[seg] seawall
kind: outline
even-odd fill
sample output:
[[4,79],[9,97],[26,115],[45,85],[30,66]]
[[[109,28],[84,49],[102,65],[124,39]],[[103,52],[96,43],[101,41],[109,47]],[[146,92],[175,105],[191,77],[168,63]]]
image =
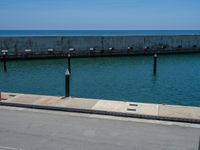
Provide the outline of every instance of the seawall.
[[172,36],[36,36],[14,37],[0,37],[0,50],[8,50],[7,54],[8,58],[23,58],[30,57],[28,58],[41,57],[65,57],[69,52],[73,56],[99,56],[122,55],[149,54],[156,53],[171,53],[200,52],[200,35],[176,35]]

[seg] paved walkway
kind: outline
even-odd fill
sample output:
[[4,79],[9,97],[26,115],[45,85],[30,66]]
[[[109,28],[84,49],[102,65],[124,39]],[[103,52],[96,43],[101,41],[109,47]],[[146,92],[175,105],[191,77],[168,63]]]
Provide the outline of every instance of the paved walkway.
[[64,108],[76,109],[94,111],[106,112],[108,113],[110,112],[114,114],[115,113],[122,114],[120,115],[127,114],[125,115],[146,116],[148,119],[148,116],[160,118],[169,118],[173,119],[173,118],[185,120],[192,120],[196,122],[200,123],[200,108],[198,107],[191,107],[181,106],[169,105],[155,104],[139,103],[131,102],[113,101],[103,100],[93,99],[75,98],[69,97],[71,98],[66,98],[53,96],[49,96],[35,95],[28,94],[8,93],[2,93],[2,99],[3,99],[0,104],[18,104],[36,106],[54,107],[63,109]]

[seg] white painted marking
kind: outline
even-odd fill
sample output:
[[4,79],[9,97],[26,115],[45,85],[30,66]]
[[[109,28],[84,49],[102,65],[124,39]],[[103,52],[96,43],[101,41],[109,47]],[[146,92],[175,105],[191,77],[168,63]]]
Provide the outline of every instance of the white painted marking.
[[21,149],[10,147],[8,147],[0,146],[0,150],[23,150]]

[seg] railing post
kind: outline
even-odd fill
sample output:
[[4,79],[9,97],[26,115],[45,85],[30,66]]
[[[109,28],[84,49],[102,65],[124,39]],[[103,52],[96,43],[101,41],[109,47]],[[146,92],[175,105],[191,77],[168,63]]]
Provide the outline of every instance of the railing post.
[[65,75],[65,97],[70,97],[70,73],[68,69],[67,68]]
[[154,74],[156,74],[157,70],[157,54],[155,52],[154,57]]
[[8,71],[7,70],[6,61],[6,53],[4,51],[3,56],[3,60],[4,72]]

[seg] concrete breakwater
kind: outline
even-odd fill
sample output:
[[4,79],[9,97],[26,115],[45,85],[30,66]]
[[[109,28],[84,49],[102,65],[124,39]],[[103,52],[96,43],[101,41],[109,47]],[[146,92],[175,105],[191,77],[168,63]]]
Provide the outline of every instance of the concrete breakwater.
[[42,57],[65,57],[69,52],[74,56],[90,56],[125,55],[145,54],[160,53],[172,53],[195,52],[200,52],[200,35],[176,35],[172,36],[36,36],[14,37],[0,37],[0,50],[7,53],[8,58],[22,58],[29,57],[27,58]]

